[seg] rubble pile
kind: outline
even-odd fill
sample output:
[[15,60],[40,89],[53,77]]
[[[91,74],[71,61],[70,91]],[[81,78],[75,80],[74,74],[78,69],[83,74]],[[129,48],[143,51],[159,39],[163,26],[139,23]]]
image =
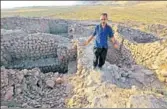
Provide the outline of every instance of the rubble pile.
[[[56,107],[62,108],[66,107],[65,104],[65,99],[68,95],[67,90],[67,84],[60,82],[62,83],[56,81],[59,77],[58,71],[57,73],[50,72],[45,74],[41,72],[39,68],[33,68],[32,70],[28,70],[26,69],[22,70],[6,69],[6,68],[2,66],[1,69],[1,106],[13,107],[26,108],[52,108]],[[64,75],[63,78],[65,78]]]

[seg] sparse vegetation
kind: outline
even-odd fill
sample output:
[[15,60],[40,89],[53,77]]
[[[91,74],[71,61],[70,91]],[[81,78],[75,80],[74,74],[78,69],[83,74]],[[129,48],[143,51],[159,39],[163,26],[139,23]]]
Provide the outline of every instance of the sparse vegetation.
[[18,8],[11,10],[2,10],[1,13],[2,17],[9,16],[23,16],[28,17],[26,16],[35,17],[46,17],[59,18],[66,19],[85,20],[98,20],[99,18],[99,14],[103,12],[107,12],[109,15],[109,20],[111,20],[114,22],[125,22],[129,21],[133,22],[134,21],[136,22],[156,24],[158,23],[163,24],[167,24],[167,6],[167,2],[165,1],[160,2],[158,1],[159,2],[154,2],[142,3],[134,5],[122,6],[97,6],[76,6],[70,7],[72,6],[66,7],[40,7],[22,8]]

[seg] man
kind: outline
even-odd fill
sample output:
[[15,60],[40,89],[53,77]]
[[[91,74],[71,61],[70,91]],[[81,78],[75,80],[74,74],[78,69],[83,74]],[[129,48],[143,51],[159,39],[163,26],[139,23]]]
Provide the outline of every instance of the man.
[[105,63],[108,47],[108,38],[110,39],[116,49],[118,48],[118,45],[114,37],[114,34],[112,29],[107,23],[108,18],[107,13],[102,13],[100,17],[101,23],[95,27],[95,29],[93,33],[90,37],[88,37],[90,38],[81,45],[85,46],[89,44],[91,40],[95,38],[93,51],[94,53],[93,68],[94,69],[99,66],[100,70]]

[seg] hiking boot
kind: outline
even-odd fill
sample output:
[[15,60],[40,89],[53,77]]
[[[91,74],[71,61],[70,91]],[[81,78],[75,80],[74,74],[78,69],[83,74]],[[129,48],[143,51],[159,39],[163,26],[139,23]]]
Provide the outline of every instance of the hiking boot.
[[96,68],[96,66],[92,66],[92,69],[95,70]]
[[97,67],[101,70],[102,70],[102,67]]

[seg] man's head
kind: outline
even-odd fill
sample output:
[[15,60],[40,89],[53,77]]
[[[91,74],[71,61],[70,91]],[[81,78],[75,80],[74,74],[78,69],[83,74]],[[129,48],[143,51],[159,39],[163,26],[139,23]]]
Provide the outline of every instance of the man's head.
[[108,19],[107,13],[102,13],[100,17],[101,22],[102,24],[106,24]]

